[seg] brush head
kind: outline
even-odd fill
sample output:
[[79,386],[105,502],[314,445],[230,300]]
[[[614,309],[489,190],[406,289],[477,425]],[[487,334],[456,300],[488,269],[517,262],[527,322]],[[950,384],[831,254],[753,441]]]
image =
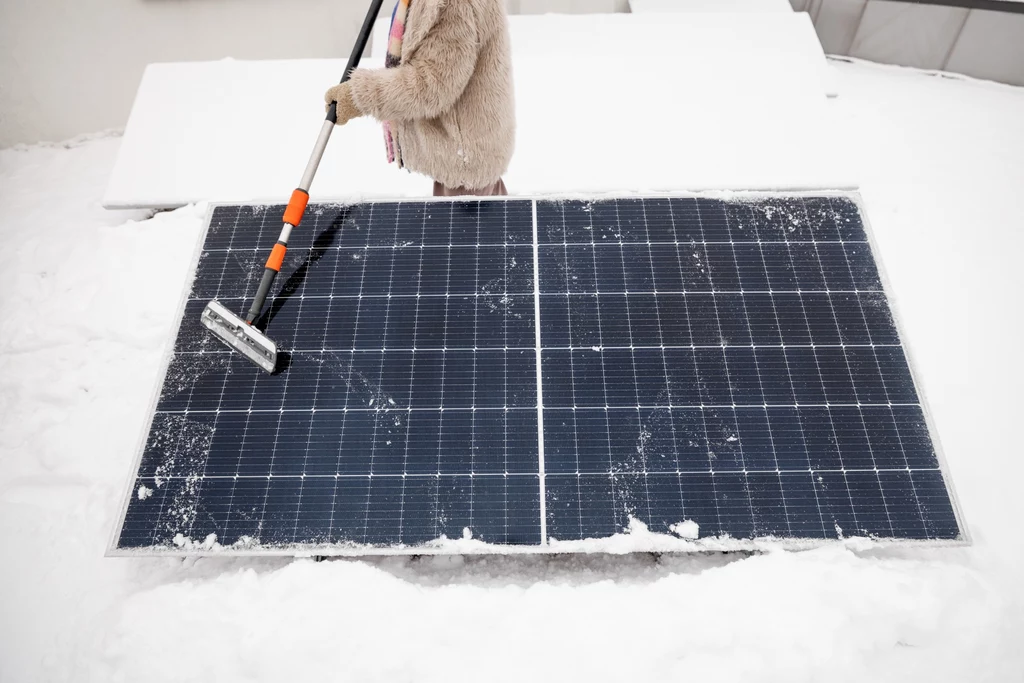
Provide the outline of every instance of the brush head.
[[202,324],[210,330],[223,342],[269,373],[273,373],[276,369],[277,345],[265,335],[216,301],[211,301],[204,310],[201,317]]

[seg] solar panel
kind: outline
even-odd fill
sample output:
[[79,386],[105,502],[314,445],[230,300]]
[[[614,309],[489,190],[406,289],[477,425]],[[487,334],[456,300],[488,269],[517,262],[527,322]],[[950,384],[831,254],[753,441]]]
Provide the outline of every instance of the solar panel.
[[259,321],[282,348],[282,371],[269,377],[213,339],[199,324],[199,312],[212,297],[243,311],[262,271],[263,252],[278,228],[280,207],[220,206],[213,210],[169,363],[112,551],[183,552],[208,539],[238,551],[339,553],[422,552],[440,538],[471,537],[512,550],[557,551],[560,542],[611,536],[639,519],[655,532],[672,533],[682,521],[695,522],[701,538],[776,539],[804,542],[867,535],[885,539],[959,541],[965,538],[857,205],[845,195],[761,196],[738,200],[663,197],[573,201],[507,199],[379,202],[348,206],[316,206],[293,242],[265,320]]

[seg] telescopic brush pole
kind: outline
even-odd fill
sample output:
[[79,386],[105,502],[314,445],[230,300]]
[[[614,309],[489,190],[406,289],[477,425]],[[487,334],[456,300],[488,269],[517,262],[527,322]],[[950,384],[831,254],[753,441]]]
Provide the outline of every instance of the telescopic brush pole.
[[[309,190],[329,140],[337,121],[337,102],[330,105],[322,128],[299,185],[293,192],[283,216],[283,228],[278,239],[269,256],[262,279],[245,321],[250,325],[258,318],[263,308],[266,298],[281,267],[287,250],[287,244],[292,230],[299,225],[304,215],[309,198]],[[350,78],[350,74],[357,66],[368,43],[371,32],[384,0],[372,0],[347,66],[340,82],[344,83]]]

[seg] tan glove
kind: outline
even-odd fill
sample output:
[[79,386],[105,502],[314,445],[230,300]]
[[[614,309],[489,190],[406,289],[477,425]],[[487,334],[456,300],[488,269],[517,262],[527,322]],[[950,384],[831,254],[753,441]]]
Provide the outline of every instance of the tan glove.
[[351,85],[348,81],[334,86],[327,91],[325,95],[325,99],[326,103],[325,110],[329,110],[331,102],[337,102],[337,125],[343,125],[352,119],[363,115],[356,106],[352,93]]

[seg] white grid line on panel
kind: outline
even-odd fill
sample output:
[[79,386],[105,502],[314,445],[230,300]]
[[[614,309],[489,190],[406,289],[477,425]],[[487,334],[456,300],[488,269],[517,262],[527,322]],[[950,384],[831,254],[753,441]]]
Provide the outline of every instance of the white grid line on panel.
[[532,204],[533,274],[534,296],[534,314],[536,354],[537,413],[538,427],[538,466],[541,545],[548,545],[545,469],[543,381],[542,380],[542,351],[540,301],[540,278],[537,204],[535,200]]

